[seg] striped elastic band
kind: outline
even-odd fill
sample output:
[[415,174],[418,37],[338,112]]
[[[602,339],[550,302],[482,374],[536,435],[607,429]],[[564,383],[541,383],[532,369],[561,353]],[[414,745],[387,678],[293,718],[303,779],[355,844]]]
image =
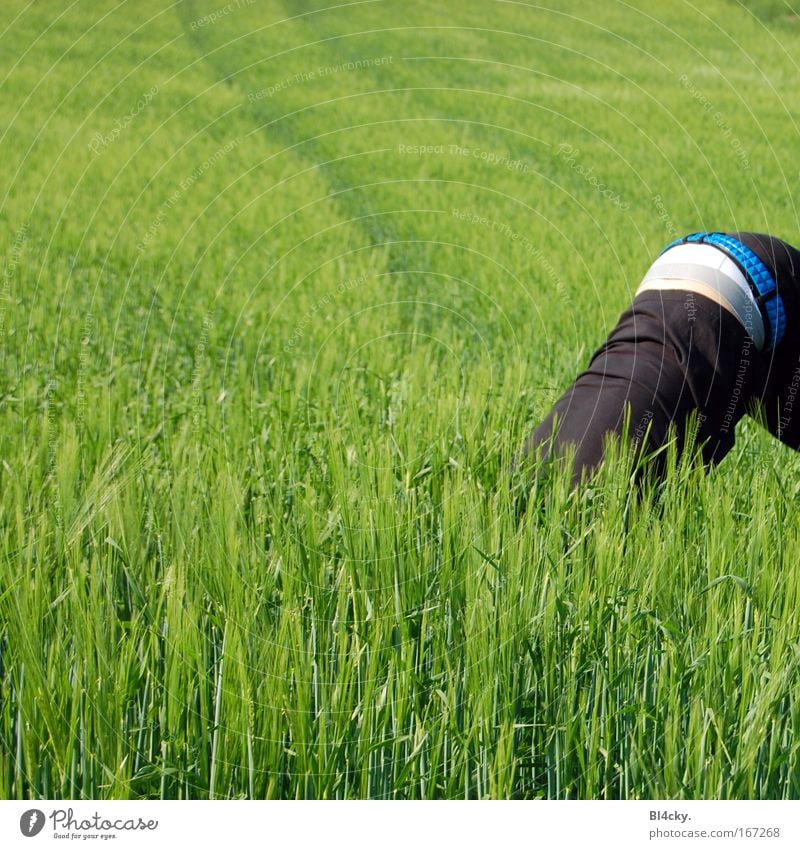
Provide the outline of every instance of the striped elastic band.
[[765,333],[762,317],[749,283],[737,264],[723,251],[711,244],[687,243],[675,245],[659,255],[646,274],[637,292],[649,289],[676,289],[696,292],[714,300],[734,315],[761,351],[764,347]]
[[735,238],[719,232],[701,233],[692,234],[672,242],[662,252],[681,244],[696,243],[712,245],[722,251],[733,260],[744,274],[750,286],[762,318],[766,338],[764,347],[768,350],[778,345],[782,339],[786,325],[785,309],[777,288],[777,284],[769,270],[760,258],[751,249]]

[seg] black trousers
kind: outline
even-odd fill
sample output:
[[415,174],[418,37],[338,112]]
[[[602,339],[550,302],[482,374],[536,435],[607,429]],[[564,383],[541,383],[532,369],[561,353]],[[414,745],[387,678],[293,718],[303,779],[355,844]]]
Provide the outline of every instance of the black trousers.
[[[694,440],[707,467],[718,463],[735,444],[735,425],[747,411],[755,411],[762,396],[769,363],[734,316],[711,299],[689,291],[659,290],[639,293],[585,369],[567,389],[525,445],[526,454],[537,448],[544,458],[566,455],[568,447],[574,451],[573,485],[596,470],[603,457],[604,443],[610,434],[623,435],[641,456],[666,448],[667,439],[676,438],[679,453],[685,449],[690,421],[695,420]],[[657,474],[663,473],[665,454],[663,450],[649,461],[649,469]]]

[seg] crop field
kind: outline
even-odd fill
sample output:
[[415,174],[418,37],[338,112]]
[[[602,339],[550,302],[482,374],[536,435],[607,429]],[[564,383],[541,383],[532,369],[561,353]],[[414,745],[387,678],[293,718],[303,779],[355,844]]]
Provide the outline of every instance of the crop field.
[[559,470],[539,478],[513,461],[523,442],[614,325],[655,254],[676,236],[702,229],[754,230],[800,241],[800,18],[787,2],[559,0],[544,6],[519,0],[358,0],[336,4],[268,0],[2,2],[0,33],[0,798],[484,798],[800,799],[800,458],[750,419],[739,425],[735,450],[711,474],[677,461],[662,488],[637,496],[626,451],[614,449],[592,485],[573,493]]

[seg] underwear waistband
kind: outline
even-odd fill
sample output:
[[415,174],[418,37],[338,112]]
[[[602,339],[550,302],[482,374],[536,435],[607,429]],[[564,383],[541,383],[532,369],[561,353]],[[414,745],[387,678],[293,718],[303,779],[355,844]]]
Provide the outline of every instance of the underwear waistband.
[[661,257],[675,248],[696,245],[704,247],[712,246],[728,257],[743,275],[754,298],[761,316],[764,333],[764,348],[773,349],[781,342],[786,328],[786,313],[776,282],[771,271],[754,251],[738,239],[721,232],[700,232],[688,235],[669,244],[662,252]]
[[762,316],[757,304],[745,281],[741,281],[719,268],[713,268],[703,264],[686,262],[658,262],[648,271],[635,294],[649,290],[666,289],[692,291],[710,298],[725,308],[735,316],[760,351],[765,347],[765,331]]

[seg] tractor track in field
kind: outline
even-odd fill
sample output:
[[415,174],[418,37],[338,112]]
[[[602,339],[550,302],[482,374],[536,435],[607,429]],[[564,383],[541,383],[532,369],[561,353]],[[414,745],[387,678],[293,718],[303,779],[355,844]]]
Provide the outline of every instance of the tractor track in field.
[[[360,185],[348,177],[339,162],[333,160],[315,135],[299,138],[291,119],[297,112],[286,111],[279,96],[259,99],[252,101],[248,100],[248,90],[240,84],[243,68],[229,66],[230,48],[225,45],[211,45],[206,28],[191,29],[190,23],[201,17],[194,2],[189,1],[177,7],[177,14],[186,37],[211,70],[216,80],[236,90],[252,117],[252,122],[273,142],[277,141],[285,145],[281,153],[290,152],[293,157],[309,166],[321,166],[317,172],[319,179],[327,184],[329,191],[329,201],[341,211],[342,222],[356,223],[364,234],[367,246],[386,249],[387,268],[391,270],[402,267],[402,244],[394,244],[403,238],[391,224],[387,216],[378,214],[363,191],[359,192]],[[285,3],[288,19],[303,13],[293,9],[291,3]],[[343,50],[337,54],[342,57],[341,61],[348,61],[352,54]],[[309,39],[310,44],[324,39],[318,37]]]

